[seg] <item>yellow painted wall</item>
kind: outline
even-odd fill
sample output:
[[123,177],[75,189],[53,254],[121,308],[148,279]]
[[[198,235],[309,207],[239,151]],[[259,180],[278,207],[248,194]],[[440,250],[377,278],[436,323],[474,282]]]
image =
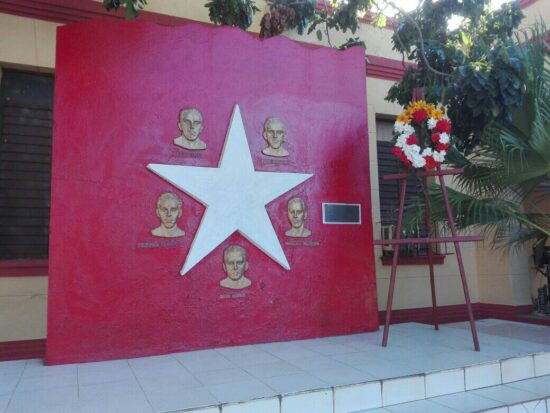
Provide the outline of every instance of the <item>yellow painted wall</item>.
[[539,0],[525,9],[524,10],[525,17],[522,23],[521,27],[527,27],[533,24],[537,21],[544,20],[547,24],[550,24],[550,0]]
[[51,72],[55,65],[55,35],[58,24],[34,19],[31,19],[0,13],[0,67],[24,68],[28,70],[43,72]]
[[0,278],[0,342],[44,338],[46,334],[47,285],[47,277],[8,277],[6,278]]

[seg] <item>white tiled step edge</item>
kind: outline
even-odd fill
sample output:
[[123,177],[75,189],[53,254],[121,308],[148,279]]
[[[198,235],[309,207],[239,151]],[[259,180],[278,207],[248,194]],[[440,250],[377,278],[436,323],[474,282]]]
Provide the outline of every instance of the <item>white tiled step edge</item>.
[[[399,410],[406,405],[412,409],[416,409],[411,402],[418,401],[418,409],[412,411],[436,413],[436,410],[423,410],[422,403],[430,404],[442,396],[451,398],[464,393],[470,400],[476,392],[483,392],[485,388],[495,388],[501,385],[542,376],[550,375],[550,352],[546,352],[447,370],[370,382],[324,389],[234,404],[227,404],[200,409],[182,410],[187,413],[344,413],[355,413],[383,407],[388,408],[379,410],[386,413],[396,411],[405,413],[409,410]],[[500,404],[499,408],[492,413],[508,413]],[[444,406],[438,405],[441,412],[455,412],[458,410],[445,410]],[[535,413],[550,413],[545,410],[539,412],[540,407],[536,407]],[[532,396],[521,401],[530,401],[537,396],[530,394]],[[522,413],[532,413],[523,407]],[[550,382],[547,390],[550,397]],[[484,410],[474,410],[466,410],[470,412]],[[510,413],[517,413],[514,409]]]
[[360,413],[480,413],[550,413],[550,375],[537,378],[529,379],[503,385],[494,386],[486,388],[458,393],[380,408],[360,411]]

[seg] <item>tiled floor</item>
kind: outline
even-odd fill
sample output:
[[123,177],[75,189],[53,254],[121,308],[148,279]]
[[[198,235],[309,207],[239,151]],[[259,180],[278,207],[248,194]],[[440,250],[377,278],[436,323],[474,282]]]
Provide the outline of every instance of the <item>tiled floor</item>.
[[497,413],[503,412],[534,413],[547,413],[545,401],[550,395],[550,376],[545,376],[508,384],[438,397],[375,409],[364,410],[363,413],[467,413],[487,411]]
[[[413,323],[392,326],[388,348],[380,347],[382,331],[371,333],[297,341],[225,348],[134,359],[46,367],[40,359],[0,363],[0,413],[95,412],[167,412],[270,397],[316,389],[323,389],[473,365],[515,356],[550,351],[550,328],[495,320],[477,321],[482,352],[474,352],[470,332],[466,323],[443,326],[436,332],[431,326]],[[463,407],[462,411],[470,411],[472,406],[498,407],[504,403],[528,400],[524,396],[534,394],[521,381],[496,388],[483,389],[406,404],[413,410],[403,410],[405,405],[387,406],[379,412],[448,412],[450,400]],[[541,377],[531,384],[542,392],[550,387]],[[454,373],[449,371],[448,376],[432,376],[437,381],[451,379]],[[491,374],[491,364],[483,366],[483,374]],[[518,372],[515,364],[510,364],[511,377]],[[464,376],[464,370],[458,370],[456,374]],[[410,386],[419,386],[413,379]]]

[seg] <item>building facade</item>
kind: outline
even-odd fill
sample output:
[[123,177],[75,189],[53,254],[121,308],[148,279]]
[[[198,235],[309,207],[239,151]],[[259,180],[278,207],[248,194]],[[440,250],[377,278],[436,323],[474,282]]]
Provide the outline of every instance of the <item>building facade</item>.
[[[55,73],[55,40],[57,26],[96,18],[120,19],[122,14],[108,13],[101,9],[101,2],[89,0],[70,1],[56,0],[37,2],[25,1],[0,1],[0,134],[0,203],[0,237],[3,252],[0,256],[0,358],[42,356],[46,334],[48,251],[49,190],[51,146],[51,130],[55,117],[52,108]],[[402,75],[404,68],[401,56],[391,49],[391,28],[377,29],[365,23],[357,33],[367,44],[368,63],[366,71],[368,132],[369,140],[374,238],[379,239],[392,220],[398,188],[381,182],[380,176],[393,168],[387,158],[393,118],[401,112],[401,107],[383,100],[387,91]],[[511,317],[530,308],[533,291],[541,281],[530,269],[530,255],[528,251],[512,252],[492,249],[490,243],[464,244],[463,252],[472,301],[478,317]],[[431,316],[431,300],[427,262],[420,251],[410,251],[410,257],[405,258],[399,268],[394,300],[394,321],[428,321]],[[464,298],[457,265],[451,245],[439,251],[436,268],[436,287],[441,322],[466,319]],[[140,18],[165,25],[181,25],[192,21],[209,22],[205,1],[187,0],[151,0]],[[390,269],[382,247],[376,247],[376,269],[379,311],[381,316],[386,306]],[[549,0],[522,1],[525,15],[524,26],[531,25],[538,17],[550,22]],[[298,41],[319,44],[315,35],[303,36],[292,33],[288,36]],[[260,12],[249,30],[255,33],[259,32]],[[335,33],[332,40],[334,44],[342,43],[345,37]],[[266,7],[264,1],[257,1],[261,12]]]

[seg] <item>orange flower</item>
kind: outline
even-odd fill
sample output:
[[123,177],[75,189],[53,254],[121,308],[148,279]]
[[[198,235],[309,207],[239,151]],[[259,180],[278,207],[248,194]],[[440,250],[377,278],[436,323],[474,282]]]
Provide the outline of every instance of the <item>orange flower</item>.
[[398,115],[396,120],[398,121],[396,122],[402,122],[408,124],[410,123],[410,117],[403,113],[399,115]]

